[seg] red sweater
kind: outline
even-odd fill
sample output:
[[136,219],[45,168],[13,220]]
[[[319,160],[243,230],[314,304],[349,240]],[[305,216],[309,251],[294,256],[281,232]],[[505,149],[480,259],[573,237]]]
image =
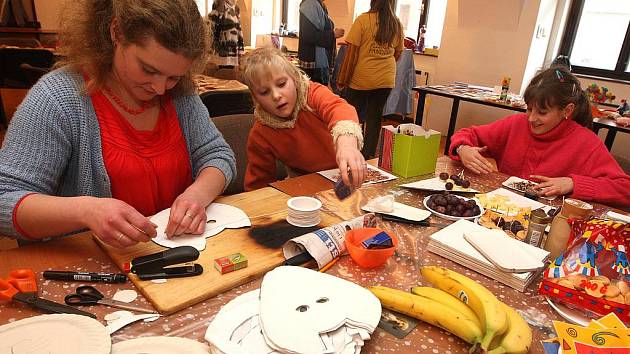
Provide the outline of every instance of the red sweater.
[[307,102],[314,112],[304,110],[299,111],[294,128],[274,128],[256,121],[249,134],[247,146],[247,154],[248,160],[244,183],[245,190],[252,190],[264,187],[271,183],[276,181],[276,160],[279,160],[292,169],[304,173],[309,173],[337,167],[335,147],[333,145],[331,130],[340,120],[351,120],[358,123],[357,111],[344,100],[332,93],[327,87],[314,83],[310,83],[308,93]]
[[509,116],[487,125],[461,129],[451,139],[450,158],[458,159],[453,153],[455,147],[461,144],[480,147],[485,146],[489,147],[487,155],[496,159],[499,172],[527,179],[532,175],[541,175],[549,177],[571,177],[574,183],[574,188],[571,197],[583,200],[594,201],[610,205],[626,207],[630,206],[630,176],[624,173],[618,164],[610,154],[601,140],[590,130],[570,120],[565,120],[549,132],[538,135],[531,133],[526,114],[522,113]]

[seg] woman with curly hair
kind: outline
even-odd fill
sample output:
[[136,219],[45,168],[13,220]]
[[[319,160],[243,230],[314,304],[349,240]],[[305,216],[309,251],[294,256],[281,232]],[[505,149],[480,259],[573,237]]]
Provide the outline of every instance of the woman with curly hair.
[[65,59],[55,70],[41,78],[30,91],[16,112],[8,130],[0,158],[0,233],[20,239],[37,240],[88,228],[105,243],[122,249],[156,236],[155,225],[147,218],[165,208],[171,208],[166,234],[172,236],[187,233],[202,234],[206,223],[205,209],[233,178],[235,171],[234,155],[208,117],[208,113],[195,91],[192,70],[205,62],[206,28],[194,0],[84,0],[69,2],[62,23],[61,41]]

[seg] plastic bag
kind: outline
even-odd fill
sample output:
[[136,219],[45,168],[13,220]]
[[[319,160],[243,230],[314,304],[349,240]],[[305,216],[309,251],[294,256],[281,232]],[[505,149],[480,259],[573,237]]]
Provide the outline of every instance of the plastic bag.
[[624,322],[630,323],[630,266],[628,262],[627,250],[630,243],[630,225],[622,222],[597,219],[586,220],[573,218],[568,220],[571,226],[571,234],[569,238],[567,250],[554,261],[545,271],[543,280],[539,288],[539,293],[597,314],[603,315],[613,312]]

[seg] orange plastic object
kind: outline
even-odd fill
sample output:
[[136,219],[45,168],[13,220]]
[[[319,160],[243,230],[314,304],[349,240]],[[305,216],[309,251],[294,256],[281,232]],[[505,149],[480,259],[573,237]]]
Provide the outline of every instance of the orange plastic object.
[[37,292],[36,278],[34,273],[32,269],[14,269],[9,274],[8,282],[21,292],[25,293],[32,292]]
[[18,293],[17,289],[16,289],[10,284],[6,281],[2,279],[0,279],[0,300],[5,301],[11,301],[14,295]]
[[364,268],[375,268],[385,263],[390,256],[392,256],[397,246],[398,242],[397,238],[390,232],[386,232],[392,239],[393,247],[382,249],[367,249],[362,246],[361,242],[385,230],[376,228],[360,228],[347,231],[345,237],[345,245],[352,259],[360,266]]

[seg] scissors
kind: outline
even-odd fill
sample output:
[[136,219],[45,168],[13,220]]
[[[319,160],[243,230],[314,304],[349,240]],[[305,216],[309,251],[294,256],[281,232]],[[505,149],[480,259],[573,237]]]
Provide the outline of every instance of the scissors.
[[48,312],[55,313],[67,313],[87,316],[93,318],[97,317],[93,314],[88,312],[82,311],[67,305],[58,303],[38,297],[36,279],[34,272],[30,269],[15,269],[10,271],[8,279],[0,279],[0,300],[17,301]]
[[66,295],[65,299],[65,303],[69,305],[78,306],[93,305],[100,304],[112,307],[152,314],[157,313],[150,309],[135,306],[121,301],[105,298],[104,295],[93,286],[79,286],[74,293]]

